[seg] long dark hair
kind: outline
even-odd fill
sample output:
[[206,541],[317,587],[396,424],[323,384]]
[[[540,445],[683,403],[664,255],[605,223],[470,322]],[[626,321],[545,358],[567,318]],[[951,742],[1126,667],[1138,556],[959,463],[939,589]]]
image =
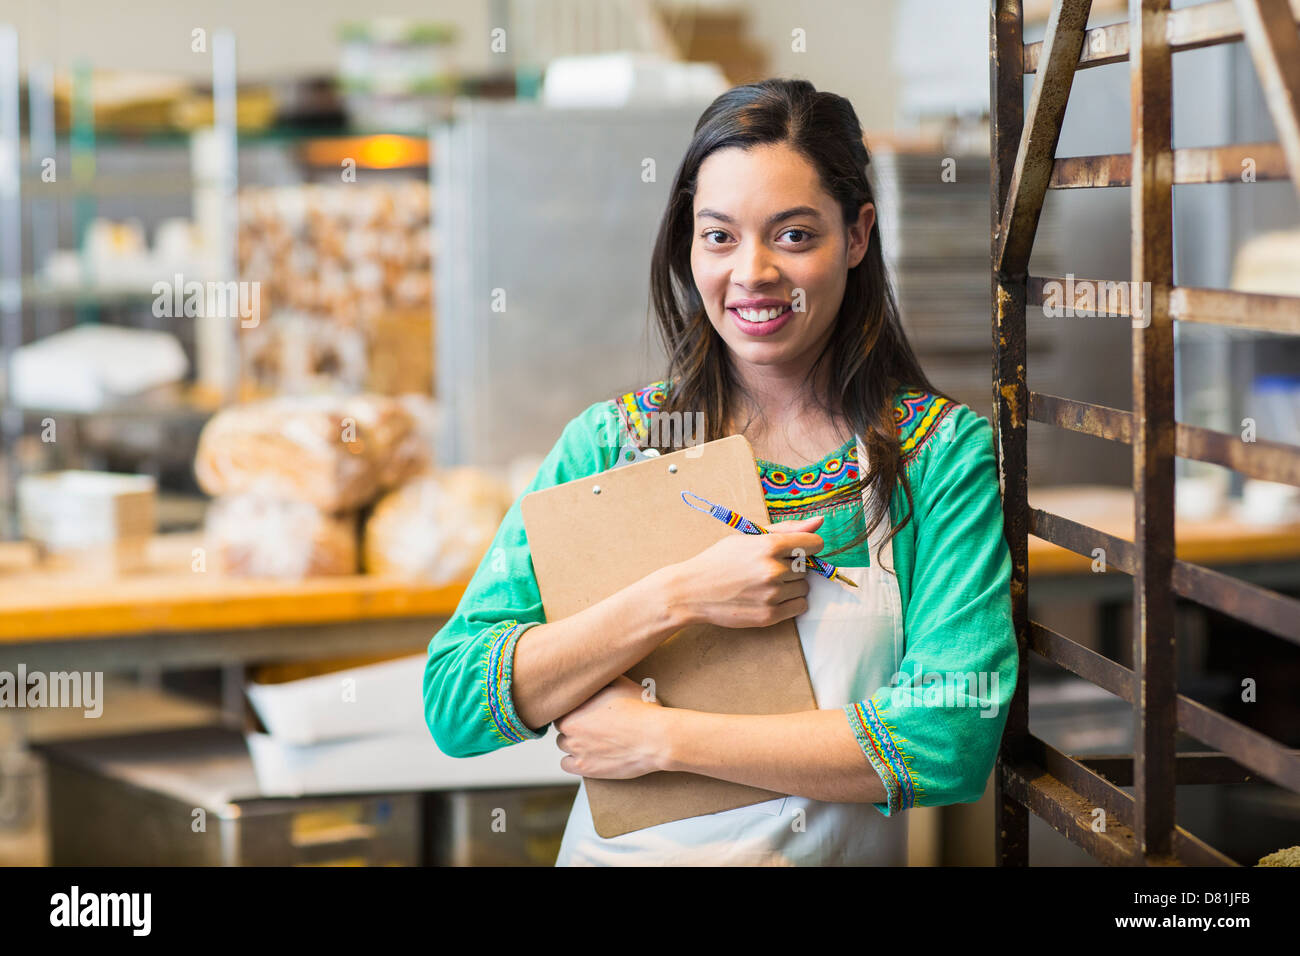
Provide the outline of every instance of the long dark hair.
[[[867,173],[870,158],[857,115],[848,100],[802,80],[771,79],[723,92],[702,114],[675,178],[656,241],[651,268],[651,299],[660,337],[669,358],[668,387],[663,413],[704,414],[705,441],[722,438],[743,386],[734,374],[726,345],[710,323],[694,281],[690,259],[693,232],[694,198],[699,168],[708,156],[722,148],[785,144],[802,154],[818,172],[822,186],[841,206],[846,226],[857,221],[862,204],[876,201]],[[895,485],[901,481],[908,507],[903,520],[889,531],[890,539],[911,519],[912,496],[900,453],[894,409],[897,389],[916,388],[939,394],[924,373],[904,332],[882,253],[878,209],[864,260],[848,271],[843,299],[829,340],[815,361],[809,381],[817,382],[824,363],[829,363],[824,394],[815,396],[839,425],[848,425],[862,440],[870,465],[861,479],[871,490],[872,505],[863,533],[837,552],[855,547],[887,516]]]

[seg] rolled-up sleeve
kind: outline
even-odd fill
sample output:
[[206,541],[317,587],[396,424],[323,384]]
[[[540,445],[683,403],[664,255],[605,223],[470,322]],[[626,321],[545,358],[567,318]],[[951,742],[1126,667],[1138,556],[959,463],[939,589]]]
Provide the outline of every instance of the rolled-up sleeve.
[[950,416],[952,423],[928,442],[924,459],[911,466],[914,498],[915,550],[909,599],[904,614],[905,652],[896,684],[843,707],[857,741],[884,784],[888,802],[874,804],[886,817],[914,806],[935,806],[976,801],[981,797],[995,761],[1017,677],[1018,659],[1009,592],[1011,561],[1005,538],[990,424],[964,406]]
[[[520,510],[520,500],[513,502],[452,616],[431,640],[422,686],[426,723],[438,747],[449,756],[470,757],[544,735],[547,728],[529,728],[515,711],[511,688],[514,650],[521,635],[532,626],[546,622]],[[617,415],[612,402],[594,404],[568,424],[523,494],[591,475],[611,467],[616,453]]]

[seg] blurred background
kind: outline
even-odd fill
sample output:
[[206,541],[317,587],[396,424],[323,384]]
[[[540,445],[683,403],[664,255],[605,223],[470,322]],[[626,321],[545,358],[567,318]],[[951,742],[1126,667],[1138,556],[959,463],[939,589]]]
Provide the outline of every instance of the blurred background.
[[[672,176],[701,109],[726,87],[774,75],[797,76],[850,98],[866,130],[882,240],[911,338],[936,384],[986,417],[991,413],[987,5],[958,0],[671,2],[664,0],[384,0],[370,4],[137,1],[111,12],[87,0],[0,1],[0,672],[103,674],[101,716],[68,707],[0,706],[0,863],[550,863],[575,790],[547,739],[464,761],[441,757],[427,734],[416,697],[424,649],[485,552],[498,523],[569,419],[591,403],[658,379],[664,359],[647,327],[649,254]],[[1288,181],[1175,187],[1175,284],[1300,296],[1300,208]],[[1293,337],[1180,324],[1175,387],[1179,421],[1300,445],[1300,343]],[[1179,555],[1286,593],[1300,593],[1300,503],[1295,490],[1179,461]],[[1178,620],[1179,690],[1281,741],[1300,746],[1300,649],[1188,603]],[[1031,503],[1131,538],[1130,448],[1030,423]],[[1277,140],[1254,69],[1241,43],[1176,56],[1174,147]],[[1129,323],[1117,318],[1050,318],[1030,309],[1030,387],[1115,408],[1131,408]],[[1131,579],[1031,538],[1033,617],[1128,665]],[[1129,277],[1129,189],[1050,191],[1029,272],[1115,280]],[[1300,803],[1292,793],[1263,784],[1179,788],[1179,823],[1244,864],[1300,840]],[[1131,753],[1130,706],[1032,658],[1031,730],[1068,754]],[[1057,156],[1129,152],[1129,67],[1122,62],[1077,74]],[[992,798],[910,814],[914,865],[993,863]],[[1093,864],[1035,817],[1030,855],[1034,864]],[[1040,39],[1050,4],[1025,0],[1026,39]],[[1095,0],[1091,26],[1124,20],[1124,3]],[[489,826],[498,807],[518,822],[504,835]],[[1257,700],[1241,701],[1244,678],[1258,682]]]

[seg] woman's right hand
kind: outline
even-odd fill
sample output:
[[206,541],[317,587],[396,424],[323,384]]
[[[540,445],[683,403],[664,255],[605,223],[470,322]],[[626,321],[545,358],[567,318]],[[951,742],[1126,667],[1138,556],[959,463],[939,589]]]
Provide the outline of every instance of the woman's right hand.
[[673,597],[689,621],[732,628],[765,627],[804,613],[808,606],[807,559],[824,548],[824,540],[814,532],[822,525],[823,515],[766,526],[772,533],[764,535],[730,534],[696,556],[672,566],[676,583]]

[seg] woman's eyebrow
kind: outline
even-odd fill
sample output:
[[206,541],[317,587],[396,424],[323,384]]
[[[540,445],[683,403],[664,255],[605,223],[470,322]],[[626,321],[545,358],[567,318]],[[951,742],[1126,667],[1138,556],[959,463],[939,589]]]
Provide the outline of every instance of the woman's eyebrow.
[[[820,218],[822,214],[816,209],[809,206],[797,206],[769,216],[766,221],[766,225],[771,225],[786,219],[798,216],[806,216]],[[731,224],[736,223],[733,218],[723,213],[710,209],[705,208],[698,211],[696,218],[710,218]]]

